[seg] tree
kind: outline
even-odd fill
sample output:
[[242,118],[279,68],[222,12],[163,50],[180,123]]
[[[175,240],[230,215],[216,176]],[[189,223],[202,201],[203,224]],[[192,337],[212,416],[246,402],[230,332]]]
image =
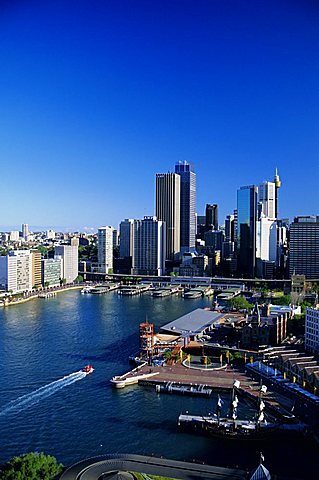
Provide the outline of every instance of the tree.
[[284,306],[288,306],[291,302],[291,296],[289,295],[283,295],[283,296],[276,298],[272,299],[272,304],[275,305]]
[[76,283],[81,283],[85,280],[84,279],[82,275],[78,275],[75,280]]
[[235,297],[229,300],[229,306],[237,310],[250,310],[252,307],[245,297],[239,296],[237,297]]
[[1,480],[52,480],[63,470],[63,464],[58,464],[55,457],[41,453],[34,452],[15,457],[0,466],[0,476]]

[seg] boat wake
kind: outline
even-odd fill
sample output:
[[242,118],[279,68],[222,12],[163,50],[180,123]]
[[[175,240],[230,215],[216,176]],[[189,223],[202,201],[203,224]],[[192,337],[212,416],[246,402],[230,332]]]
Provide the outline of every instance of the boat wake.
[[0,413],[0,417],[6,415],[10,413],[17,413],[38,403],[42,400],[52,395],[62,389],[86,377],[88,373],[81,371],[77,371],[66,376],[60,379],[50,383],[42,387],[18,398],[10,402]]

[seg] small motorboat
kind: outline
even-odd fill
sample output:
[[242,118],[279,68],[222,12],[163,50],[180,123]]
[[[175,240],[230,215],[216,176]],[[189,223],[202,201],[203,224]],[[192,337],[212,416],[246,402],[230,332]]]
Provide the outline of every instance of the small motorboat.
[[91,374],[94,370],[94,369],[92,365],[89,364],[87,365],[84,367],[83,367],[81,371],[87,374]]

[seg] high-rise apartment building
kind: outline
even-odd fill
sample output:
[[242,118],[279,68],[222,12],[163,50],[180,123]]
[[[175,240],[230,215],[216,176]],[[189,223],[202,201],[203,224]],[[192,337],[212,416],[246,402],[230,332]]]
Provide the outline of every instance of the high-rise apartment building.
[[306,275],[306,279],[319,279],[319,216],[299,216],[294,218],[294,222],[290,224],[289,237],[290,235],[289,254],[289,274],[290,278],[294,274]]
[[180,192],[181,176],[175,173],[156,174],[156,216],[159,221],[165,222],[166,226],[166,260],[174,260],[176,256],[180,251],[180,202],[181,196]]
[[22,224],[22,236],[26,242],[28,239],[29,232],[28,225],[28,224]]
[[41,252],[35,250],[31,252],[32,264],[32,288],[37,288],[41,287],[42,283],[41,262]]
[[175,173],[180,176],[180,250],[182,253],[191,251],[195,249],[196,227],[196,174],[192,165],[186,161],[178,161],[175,166]]
[[237,266],[239,275],[250,278],[254,278],[255,274],[256,252],[256,231],[257,209],[257,187],[254,185],[241,187],[237,192],[237,243],[238,261]]
[[163,221],[159,221],[155,216],[145,216],[143,220],[134,220],[134,249],[132,269],[133,274],[150,275],[163,275],[165,272],[165,262],[166,254],[165,250],[166,246],[165,224]]
[[213,230],[218,230],[218,205],[216,204],[206,204],[205,216],[206,218],[205,229],[206,231]]
[[7,292],[18,293],[30,291],[32,290],[32,253],[28,250],[13,250],[9,255],[0,257],[0,284]]
[[261,214],[271,219],[276,219],[276,202],[275,183],[266,181],[259,185],[259,201],[261,209]]
[[78,275],[78,245],[74,244],[75,245],[61,245],[55,246],[55,250],[54,259],[61,259],[62,269],[61,267],[62,274],[62,278],[66,283],[70,283],[74,282]]
[[114,230],[112,226],[107,226],[98,228],[98,271],[102,273],[109,273],[113,268],[113,230]]
[[17,293],[18,289],[17,284],[17,256],[8,255],[6,256],[0,256],[0,288],[5,290],[7,292],[13,293],[13,294]]

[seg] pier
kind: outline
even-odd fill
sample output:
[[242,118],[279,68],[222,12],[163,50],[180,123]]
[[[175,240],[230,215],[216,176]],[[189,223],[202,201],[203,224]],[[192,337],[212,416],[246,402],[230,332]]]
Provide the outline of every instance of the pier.
[[121,287],[118,292],[119,295],[131,296],[138,295],[147,291],[151,288],[151,285],[150,284],[144,285],[139,284],[137,285],[130,285]]

